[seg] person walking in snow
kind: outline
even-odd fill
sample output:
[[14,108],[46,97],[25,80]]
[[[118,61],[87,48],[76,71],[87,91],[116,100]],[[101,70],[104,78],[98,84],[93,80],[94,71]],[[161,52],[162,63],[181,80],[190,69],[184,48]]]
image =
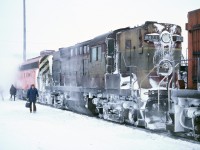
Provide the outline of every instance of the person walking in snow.
[[32,84],[30,89],[28,90],[27,95],[27,99],[29,100],[30,104],[30,113],[32,113],[32,105],[33,107],[33,112],[36,112],[36,103],[35,105],[38,95],[39,97],[38,92],[38,90],[36,89],[34,84]]
[[10,100],[12,100],[12,96],[14,96],[14,102],[15,100],[17,90],[13,84],[12,83],[10,90],[10,96],[11,94]]

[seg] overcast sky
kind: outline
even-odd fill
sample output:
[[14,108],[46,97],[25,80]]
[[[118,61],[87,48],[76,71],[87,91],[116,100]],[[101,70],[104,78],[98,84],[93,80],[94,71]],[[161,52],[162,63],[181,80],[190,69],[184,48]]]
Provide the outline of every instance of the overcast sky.
[[[58,50],[58,48],[67,46],[86,40],[115,29],[129,26],[132,27],[143,24],[146,21],[153,21],[177,24],[181,26],[183,31],[184,41],[183,48],[187,49],[187,33],[185,30],[185,24],[187,21],[187,12],[200,8],[200,0],[137,0],[125,0],[121,1],[115,0],[26,0],[27,36],[27,58],[38,56],[40,51],[48,49]],[[13,62],[22,61],[23,43],[23,0],[0,0],[0,54],[0,63],[4,64],[3,69],[7,68]],[[8,60],[10,64],[6,66]]]
[[[192,10],[200,8],[200,0],[151,0],[125,0],[121,1],[113,0],[26,0],[27,35],[27,57],[37,56],[41,50],[50,49],[56,50],[60,47],[68,46],[75,43],[92,38],[97,35],[123,27],[139,25],[143,24],[146,20],[153,21],[171,23],[177,24],[181,26],[183,30],[183,35],[186,39],[187,33],[185,30],[185,24],[187,21],[187,13]],[[9,56],[12,55],[22,59],[23,43],[23,0],[0,0],[0,51]],[[184,44],[186,45],[186,40],[184,40]]]

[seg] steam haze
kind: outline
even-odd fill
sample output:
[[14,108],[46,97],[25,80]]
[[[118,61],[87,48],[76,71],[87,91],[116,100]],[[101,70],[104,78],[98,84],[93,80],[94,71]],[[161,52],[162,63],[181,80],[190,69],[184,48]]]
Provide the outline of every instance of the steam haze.
[[17,76],[17,70],[19,66],[20,62],[19,61],[16,57],[9,55],[9,56],[5,54],[1,54],[0,59],[0,65],[1,63],[0,68],[1,72],[0,73],[0,88],[4,90],[3,91],[4,97],[7,97],[9,93],[9,89],[11,85],[11,84],[15,84],[15,80]]

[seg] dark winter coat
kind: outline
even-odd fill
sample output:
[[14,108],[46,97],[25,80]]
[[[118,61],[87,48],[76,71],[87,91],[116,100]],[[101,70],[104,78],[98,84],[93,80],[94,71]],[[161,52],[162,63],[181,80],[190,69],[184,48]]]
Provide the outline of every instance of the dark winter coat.
[[16,95],[16,93],[17,89],[12,85],[10,89],[10,94],[12,95]]
[[30,88],[27,93],[27,97],[30,102],[36,102],[36,100],[39,95],[38,94],[38,90],[35,88]]

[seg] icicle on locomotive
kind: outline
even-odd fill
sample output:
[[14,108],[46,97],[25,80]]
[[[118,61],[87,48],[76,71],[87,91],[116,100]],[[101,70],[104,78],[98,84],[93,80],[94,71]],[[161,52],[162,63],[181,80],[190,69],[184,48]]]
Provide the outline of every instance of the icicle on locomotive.
[[[167,96],[171,94],[170,86],[175,84],[178,77],[178,69],[181,62],[181,43],[184,39],[181,35],[181,27],[177,25],[164,23],[148,22],[143,25],[132,28],[121,28],[69,47],[61,48],[51,55],[47,55],[40,58],[38,70],[38,76],[36,76],[40,93],[40,97],[39,102],[45,104],[51,105],[55,107],[69,110],[88,115],[94,115],[104,119],[122,123],[127,123],[152,129],[167,129],[176,132],[176,121],[179,121],[174,112],[175,103]],[[50,59],[53,55],[52,64]]]

